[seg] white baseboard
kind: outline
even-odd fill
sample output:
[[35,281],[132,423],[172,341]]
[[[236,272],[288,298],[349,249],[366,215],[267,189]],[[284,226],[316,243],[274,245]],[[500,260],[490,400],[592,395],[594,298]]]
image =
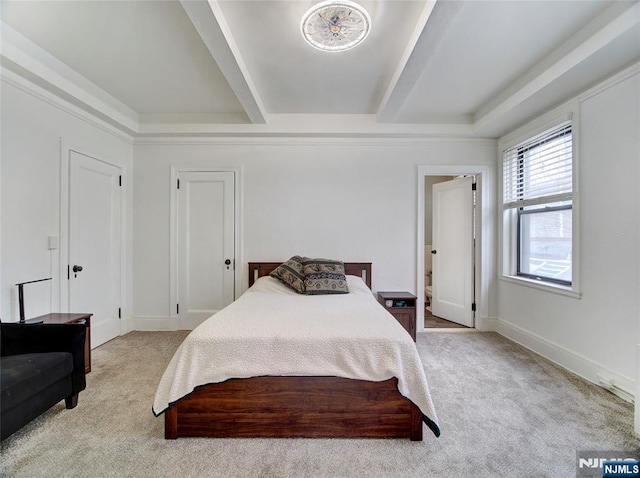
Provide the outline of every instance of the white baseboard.
[[490,318],[486,317],[488,318],[484,318],[486,327],[486,329],[482,331],[497,331],[498,327],[499,319],[494,317]]
[[485,332],[490,331],[496,331],[496,325],[495,323],[497,319],[488,317],[476,317],[475,322],[475,327],[477,330]]
[[[493,328],[491,329],[511,340],[539,354],[571,372],[576,374],[589,381],[606,388],[619,397],[630,402],[634,402],[636,391],[636,382],[632,379],[619,374],[596,362],[542,337],[501,319],[497,318],[490,321]],[[605,387],[600,383],[600,376],[612,384],[611,388]],[[636,413],[636,430],[640,427],[639,418]]]
[[130,330],[143,331],[173,331],[177,330],[177,321],[174,317],[160,316],[139,316],[131,318],[131,326]]

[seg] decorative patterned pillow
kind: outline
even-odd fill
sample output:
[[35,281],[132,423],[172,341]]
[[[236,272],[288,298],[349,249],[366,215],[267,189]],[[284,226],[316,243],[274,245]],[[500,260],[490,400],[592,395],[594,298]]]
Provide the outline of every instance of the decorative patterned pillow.
[[305,294],[305,279],[303,271],[303,262],[306,258],[296,255],[295,255],[272,271],[269,275],[279,280],[283,283],[297,292],[301,294]]
[[308,259],[303,261],[304,282],[305,286],[305,294],[310,295],[339,294],[344,294],[349,293],[343,262],[335,260],[318,258],[314,259]]

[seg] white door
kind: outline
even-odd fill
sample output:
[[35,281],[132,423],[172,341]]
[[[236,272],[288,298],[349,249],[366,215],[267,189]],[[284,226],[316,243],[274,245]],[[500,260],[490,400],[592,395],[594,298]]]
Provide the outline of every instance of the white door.
[[91,345],[95,347],[120,335],[120,300],[121,270],[120,261],[121,227],[121,205],[120,168],[71,150],[69,158],[70,175],[69,192],[69,311],[76,313],[92,313],[91,324]]
[[179,172],[178,177],[177,213],[178,263],[178,328],[185,330],[191,330],[234,300],[235,264],[234,242],[235,216],[235,172],[193,172]]
[[433,185],[433,243],[432,258],[433,266],[432,299],[432,312],[435,316],[470,327],[474,327],[474,314],[472,307],[474,298],[473,275],[473,178],[471,176],[440,183]]

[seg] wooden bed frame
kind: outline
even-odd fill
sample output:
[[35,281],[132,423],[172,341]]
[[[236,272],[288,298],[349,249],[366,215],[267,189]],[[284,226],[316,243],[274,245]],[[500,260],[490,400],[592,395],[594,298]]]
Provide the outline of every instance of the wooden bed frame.
[[[295,437],[318,438],[324,437],[343,438],[409,438],[414,441],[421,441],[423,436],[422,415],[418,408],[398,392],[396,377],[383,382],[375,382],[334,377],[305,377],[265,376],[240,379],[231,379],[224,382],[197,387],[193,392],[174,403],[165,412],[165,439],[174,439],[185,436],[204,437]],[[371,263],[345,263],[346,274],[360,276],[371,288]],[[281,263],[251,263],[249,265],[249,286],[259,277],[267,275]]]

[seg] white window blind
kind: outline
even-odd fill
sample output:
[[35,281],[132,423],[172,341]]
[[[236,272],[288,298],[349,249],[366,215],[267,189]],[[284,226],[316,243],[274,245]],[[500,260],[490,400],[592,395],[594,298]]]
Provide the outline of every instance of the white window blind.
[[505,151],[503,166],[504,192],[503,205],[504,209],[516,208],[567,201],[572,201],[572,125],[570,120],[558,126]]

